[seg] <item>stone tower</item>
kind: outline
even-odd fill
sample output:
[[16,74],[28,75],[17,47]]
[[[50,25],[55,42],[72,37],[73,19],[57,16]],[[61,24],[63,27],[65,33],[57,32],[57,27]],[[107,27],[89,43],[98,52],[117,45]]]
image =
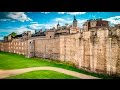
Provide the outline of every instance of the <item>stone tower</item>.
[[30,38],[32,34],[31,35],[31,31],[27,31],[27,38],[29,39]]
[[59,29],[60,25],[58,20],[57,29]]
[[77,27],[77,21],[75,16],[74,15],[73,26],[73,27]]
[[30,38],[32,34],[31,35],[31,31],[27,31],[23,33],[22,36],[24,40],[29,39]]

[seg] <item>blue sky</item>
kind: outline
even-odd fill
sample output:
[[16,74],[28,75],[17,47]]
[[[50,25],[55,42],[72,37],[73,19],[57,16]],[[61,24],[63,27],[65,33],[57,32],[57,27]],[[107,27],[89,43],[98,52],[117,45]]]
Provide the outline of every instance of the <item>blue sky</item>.
[[72,24],[73,18],[74,14],[75,15],[78,21],[78,26],[81,27],[82,27],[83,24],[86,20],[93,19],[101,18],[105,20],[108,20],[110,23],[112,25],[120,23],[120,12],[0,12],[0,40],[2,40],[4,36],[5,36],[11,33],[11,32],[15,32],[19,34],[23,33],[24,31],[28,31],[28,30],[33,32],[33,34],[35,30],[38,30],[42,28],[43,29],[49,29],[53,27],[57,27],[56,26],[59,20],[61,26],[67,23],[70,24]]

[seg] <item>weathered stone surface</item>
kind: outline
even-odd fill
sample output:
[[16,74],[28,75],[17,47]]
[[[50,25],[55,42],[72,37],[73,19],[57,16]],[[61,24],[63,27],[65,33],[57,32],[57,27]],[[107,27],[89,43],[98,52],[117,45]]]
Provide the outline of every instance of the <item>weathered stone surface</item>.
[[107,28],[93,28],[95,29],[85,30],[81,32],[83,33],[78,33],[70,35],[63,35],[58,37],[52,38],[37,38],[26,40],[20,41],[22,40],[17,39],[10,42],[6,42],[0,43],[0,50],[3,51],[9,52],[26,55],[28,57],[32,57],[34,56],[39,57],[52,59],[57,60],[65,61],[69,61],[75,64],[78,68],[82,68],[93,71],[93,72],[97,72],[111,74],[116,74],[120,75],[120,54],[119,56],[120,50],[120,29],[116,29],[116,30],[112,32]]

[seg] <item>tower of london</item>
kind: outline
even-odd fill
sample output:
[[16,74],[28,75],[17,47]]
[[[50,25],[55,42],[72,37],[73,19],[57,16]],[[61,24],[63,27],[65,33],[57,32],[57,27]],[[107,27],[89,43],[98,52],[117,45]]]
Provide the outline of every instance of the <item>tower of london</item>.
[[111,75],[120,75],[120,54],[119,56],[120,50],[120,24],[118,24],[113,27],[109,26],[109,22],[105,20],[99,19],[94,19],[88,20],[84,23],[82,28],[79,28],[77,19],[74,15],[72,26],[67,24],[65,26],[61,26],[59,22],[56,25],[57,28],[54,27],[50,29],[43,31],[37,31],[33,34],[29,31],[27,31],[14,37],[10,35],[4,37],[4,41],[0,43],[0,51],[2,51],[20,54],[24,55],[29,58],[32,57],[38,57],[52,59],[54,60],[67,61],[71,62],[78,68],[90,71],[91,72],[103,73]]

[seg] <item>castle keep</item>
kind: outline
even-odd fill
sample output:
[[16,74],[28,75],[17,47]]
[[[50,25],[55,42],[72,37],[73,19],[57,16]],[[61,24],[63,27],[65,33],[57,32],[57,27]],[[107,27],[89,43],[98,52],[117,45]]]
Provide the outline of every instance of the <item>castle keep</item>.
[[66,24],[65,26],[60,26],[59,21],[56,28],[53,27],[52,29],[44,31],[35,32],[35,34],[31,34],[31,32],[27,31],[20,35],[18,35],[14,38],[9,35],[8,36],[4,38],[4,41],[0,43],[0,51],[12,52],[13,53],[22,54],[26,56],[27,57],[39,57],[52,59],[57,60],[65,61],[69,61],[73,63],[79,68],[91,71],[93,72],[104,73],[111,75],[115,74],[116,75],[120,75],[120,24],[116,25],[113,27],[109,27],[109,22],[101,19],[91,20],[86,21],[83,25],[83,28],[78,28],[77,24],[77,20],[74,16],[73,24],[71,25]]

